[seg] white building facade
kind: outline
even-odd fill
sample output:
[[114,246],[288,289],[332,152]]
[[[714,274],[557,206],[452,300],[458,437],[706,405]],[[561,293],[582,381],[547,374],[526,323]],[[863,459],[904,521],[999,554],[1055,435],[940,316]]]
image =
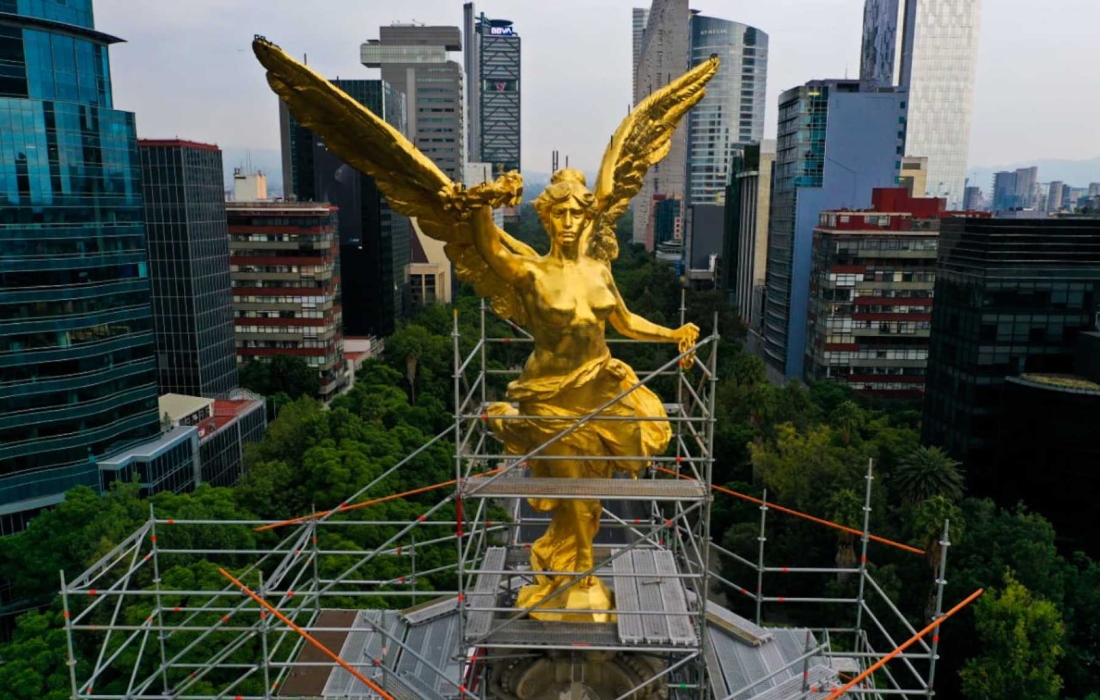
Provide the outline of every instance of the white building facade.
[[884,86],[900,87],[909,91],[907,123],[898,127],[907,133],[904,155],[928,158],[927,192],[913,194],[947,198],[949,208],[956,209],[963,205],[974,95],[974,86],[980,23],[981,0],[866,0],[860,79]]

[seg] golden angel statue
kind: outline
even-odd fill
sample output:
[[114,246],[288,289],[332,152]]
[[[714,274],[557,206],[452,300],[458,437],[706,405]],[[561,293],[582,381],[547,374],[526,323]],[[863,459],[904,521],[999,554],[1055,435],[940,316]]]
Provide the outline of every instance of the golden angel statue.
[[[423,233],[443,242],[458,278],[471,283],[478,294],[489,299],[494,312],[528,330],[535,346],[518,379],[509,384],[505,401],[488,406],[489,425],[509,454],[526,455],[639,382],[632,368],[611,357],[605,337],[605,323],[629,338],[678,344],[682,352],[696,344],[699,329],[691,323],[677,329],[664,328],[630,312],[616,287],[609,264],[619,253],[613,225],[640,189],[645,172],[668,154],[675,127],[704,94],[704,86],[718,70],[717,56],[705,61],[640,103],[615,132],[603,158],[594,190],[588,189],[583,172],[567,168],[553,174],[551,183],[533,203],[551,241],[550,253],[541,256],[494,225],[490,207],[519,204],[523,182],[516,171],[468,189],[450,179],[398,131],[273,44],[257,36],[253,50],[268,72],[268,82],[300,123],[323,138],[327,147],[349,164],[374,178],[393,211],[416,218]],[[532,546],[531,563],[537,582],[521,589],[516,606],[608,613],[532,612],[537,619],[610,621],[614,601],[600,579],[592,575],[554,595],[577,578],[561,572],[583,573],[593,568],[593,541],[600,524],[599,500],[531,499],[533,508],[554,513],[546,533]],[[659,397],[642,385],[606,410],[603,415],[646,417],[651,420],[591,420],[540,452],[554,460],[531,459],[531,476],[547,478],[609,477],[616,470],[636,476],[648,463],[607,458],[659,455],[666,450],[672,434],[663,409]]]

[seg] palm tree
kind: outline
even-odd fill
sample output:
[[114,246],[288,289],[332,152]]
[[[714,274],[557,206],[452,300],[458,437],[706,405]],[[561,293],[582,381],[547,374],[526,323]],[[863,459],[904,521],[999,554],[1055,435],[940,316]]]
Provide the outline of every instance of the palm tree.
[[862,425],[865,420],[864,412],[853,401],[843,401],[830,415],[830,422],[841,429],[841,435],[845,446],[850,446],[853,435]]
[[[828,517],[835,522],[853,529],[862,529],[863,500],[851,489],[840,489],[830,498],[828,510]],[[835,561],[838,568],[854,568],[858,562],[854,550],[855,535],[840,529],[837,533],[838,543]],[[847,574],[837,573],[837,581],[842,582],[847,578]]]
[[[935,495],[923,501],[916,507],[911,520],[912,529],[915,540],[925,550],[928,564],[935,576],[938,570],[943,547],[941,541],[945,522],[949,523],[948,537],[951,544],[956,546],[962,540],[965,527],[961,509],[956,503],[941,495]],[[934,614],[936,585],[933,581],[926,600],[926,620]]]
[[935,496],[942,496],[952,502],[958,502],[963,496],[964,478],[960,463],[953,459],[939,448],[922,446],[900,460],[894,472],[894,482],[904,504],[909,505],[917,505]]

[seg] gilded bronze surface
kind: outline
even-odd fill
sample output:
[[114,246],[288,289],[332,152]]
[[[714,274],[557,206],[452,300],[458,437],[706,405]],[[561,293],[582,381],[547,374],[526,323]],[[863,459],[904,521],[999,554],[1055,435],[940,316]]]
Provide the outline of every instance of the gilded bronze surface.
[[[632,339],[677,343],[683,351],[696,343],[699,329],[690,323],[673,331],[631,313],[616,288],[609,263],[619,254],[613,226],[640,188],[645,171],[668,154],[674,130],[690,108],[704,96],[704,86],[719,68],[714,56],[642,101],[615,132],[603,158],[593,191],[588,188],[583,172],[561,169],[533,204],[552,242],[549,254],[541,255],[494,225],[490,207],[519,204],[523,182],[518,172],[505,173],[494,182],[468,188],[449,179],[403,135],[320,76],[260,37],[252,45],[274,91],[282,97],[297,120],[325,140],[326,146],[346,162],[373,177],[394,211],[416,218],[425,234],[442,241],[459,279],[470,282],[478,294],[489,299],[493,311],[530,331],[535,347],[518,379],[508,386],[507,401],[488,407],[491,429],[510,454],[525,455],[635,384],[638,378],[628,365],[611,357],[605,338],[605,323]],[[647,464],[641,461],[590,460],[586,456],[621,457],[658,455],[666,449],[672,433],[667,421],[591,421],[544,450],[542,454],[576,459],[531,460],[532,477],[609,477],[614,470],[636,476]],[[554,513],[546,533],[532,546],[531,564],[534,571],[586,571],[593,567],[593,539],[599,527],[599,500],[529,499],[535,509]],[[540,575],[519,593],[518,607],[529,607],[546,600],[544,608],[609,611],[605,613],[533,612],[534,617],[547,620],[610,621],[614,607],[609,590],[593,575],[548,601],[573,575]],[[606,411],[612,416],[665,417],[663,406],[653,391],[641,386]],[[516,415],[539,417],[535,419],[507,420]]]

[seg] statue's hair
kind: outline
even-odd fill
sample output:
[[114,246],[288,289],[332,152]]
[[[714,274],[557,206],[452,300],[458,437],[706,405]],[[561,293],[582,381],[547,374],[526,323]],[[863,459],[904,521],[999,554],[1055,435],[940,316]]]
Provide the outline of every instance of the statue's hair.
[[575,198],[585,209],[587,216],[591,217],[595,213],[592,209],[595,203],[595,196],[587,187],[584,173],[575,169],[568,168],[557,171],[553,174],[550,185],[534,200],[533,205],[540,219],[544,225],[548,224],[550,213],[553,206]]
[[606,263],[618,256],[618,246],[613,231],[609,236],[595,219],[598,215],[595,196],[587,187],[585,175],[581,170],[566,168],[557,171],[553,174],[550,185],[534,200],[533,205],[544,227],[548,227],[551,211],[554,205],[573,199],[583,206],[586,216],[593,224],[588,249],[585,253]]

